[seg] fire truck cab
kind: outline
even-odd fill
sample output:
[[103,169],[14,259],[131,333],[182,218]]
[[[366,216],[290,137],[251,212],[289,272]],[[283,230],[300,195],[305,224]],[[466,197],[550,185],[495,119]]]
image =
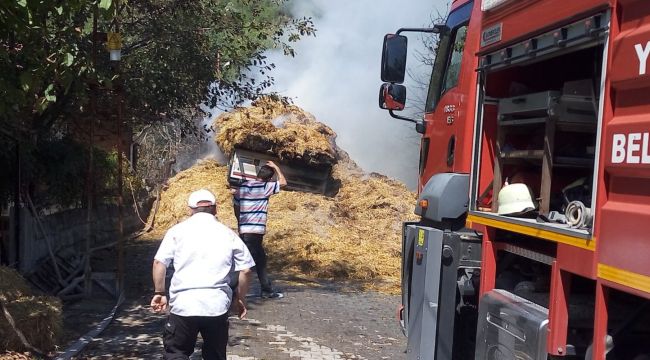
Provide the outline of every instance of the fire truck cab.
[[384,38],[380,103],[394,118],[405,107],[406,89],[403,85],[408,40],[402,33],[421,31],[439,36],[424,118],[412,119],[421,135],[419,193],[415,211],[421,218],[420,222],[404,224],[403,239],[401,327],[407,336],[407,359],[611,359],[650,360],[650,179],[650,1],[641,0],[454,0],[445,23],[429,29],[404,28]]

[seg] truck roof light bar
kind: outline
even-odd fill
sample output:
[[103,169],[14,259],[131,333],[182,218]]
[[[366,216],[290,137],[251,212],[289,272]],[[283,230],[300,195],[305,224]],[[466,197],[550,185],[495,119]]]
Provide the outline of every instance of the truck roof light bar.
[[582,47],[595,45],[604,42],[605,36],[609,29],[609,18],[608,13],[601,13],[573,23],[508,46],[483,55],[481,59],[478,71],[483,71],[496,69],[513,64],[520,63],[538,56],[547,55],[563,50],[569,47]]

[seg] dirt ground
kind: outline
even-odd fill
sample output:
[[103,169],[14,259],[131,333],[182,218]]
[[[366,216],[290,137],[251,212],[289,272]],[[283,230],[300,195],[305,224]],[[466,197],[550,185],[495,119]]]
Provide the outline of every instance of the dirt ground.
[[[263,300],[255,296],[249,296],[249,315],[246,321],[231,318],[229,359],[294,359],[298,358],[321,359],[390,359],[402,357],[406,341],[399,331],[393,314],[399,300],[396,296],[360,291],[361,286],[350,283],[343,284],[303,278],[284,276],[271,270],[277,286],[285,292],[285,298],[278,300]],[[77,359],[153,359],[161,357],[162,342],[161,337],[164,317],[152,314],[148,307],[149,297],[153,290],[151,282],[151,262],[159,244],[159,239],[139,239],[130,241],[126,247],[126,300],[112,324],[79,355]],[[61,343],[61,350],[89,330],[108,314],[115,303],[113,299],[103,297],[66,305],[64,310],[66,333]],[[250,293],[256,295],[259,290],[255,281]],[[193,358],[201,358],[199,349]]]

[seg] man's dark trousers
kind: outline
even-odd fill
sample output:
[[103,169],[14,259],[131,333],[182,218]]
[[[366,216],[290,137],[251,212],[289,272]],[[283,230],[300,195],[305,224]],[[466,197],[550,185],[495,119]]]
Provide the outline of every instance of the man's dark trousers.
[[272,290],[271,282],[268,276],[267,269],[267,256],[262,244],[264,234],[244,233],[239,235],[240,237],[246,245],[254,260],[256,272],[260,282],[262,291],[270,293]]
[[187,360],[194,351],[197,339],[197,334],[200,332],[203,339],[202,354],[202,358],[208,360],[226,360],[226,349],[228,338],[228,313],[215,317],[197,316],[192,316],[186,317],[173,314],[169,315],[165,324],[163,339],[165,360]]

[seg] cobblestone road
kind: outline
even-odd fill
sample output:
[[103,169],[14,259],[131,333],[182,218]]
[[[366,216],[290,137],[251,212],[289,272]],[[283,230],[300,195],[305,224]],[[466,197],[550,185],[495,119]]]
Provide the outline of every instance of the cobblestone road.
[[[398,359],[404,357],[405,339],[399,331],[393,315],[398,298],[375,293],[345,292],[335,288],[291,286],[284,286],[285,298],[272,300],[249,298],[249,313],[247,321],[231,318],[229,346],[229,359],[236,360],[271,359],[370,359]],[[161,334],[164,318],[150,313],[147,304],[149,299],[142,298],[135,301],[127,301],[113,323],[96,339],[86,349],[79,359],[159,359],[162,347]],[[200,350],[191,358],[200,359]]]
[[[371,292],[350,291],[351,287],[300,279],[290,282],[276,281],[275,285],[282,289],[285,295],[283,299],[265,300],[255,297],[248,298],[249,311],[247,321],[231,317],[228,353],[230,360],[277,359],[403,359],[406,342],[397,325],[395,318],[395,309],[399,301],[398,297]],[[103,333],[91,342],[77,359],[161,359],[163,316],[152,314],[148,306],[152,292],[150,259],[154,256],[158,242],[147,240],[134,240],[128,244],[126,252],[127,261],[126,300],[114,320]],[[103,310],[96,316],[87,312],[98,307],[91,306],[85,311],[74,311],[67,314],[80,320],[68,319],[67,324],[82,335],[95,323],[94,318],[102,319],[106,314]],[[259,294],[259,284],[256,278],[252,282],[251,294]],[[192,359],[200,359],[200,351],[196,351]]]

